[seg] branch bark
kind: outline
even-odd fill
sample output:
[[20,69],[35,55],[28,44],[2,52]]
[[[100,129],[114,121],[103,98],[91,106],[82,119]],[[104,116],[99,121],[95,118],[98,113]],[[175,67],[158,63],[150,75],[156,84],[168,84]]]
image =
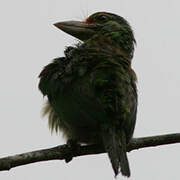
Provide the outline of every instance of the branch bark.
[[[98,145],[86,145],[78,147],[76,150],[73,148],[65,144],[48,149],[46,149],[20,154],[12,156],[5,157],[0,159],[0,171],[6,170],[10,170],[12,168],[28,164],[42,161],[57,160],[70,159],[68,158],[74,157],[88,155],[96,154],[105,153],[105,151],[103,147]],[[175,133],[177,134],[171,134],[155,136],[138,138],[133,138],[127,147],[127,151],[130,152],[130,151],[142,148],[150,147],[169,144],[178,143],[180,143],[180,133]]]

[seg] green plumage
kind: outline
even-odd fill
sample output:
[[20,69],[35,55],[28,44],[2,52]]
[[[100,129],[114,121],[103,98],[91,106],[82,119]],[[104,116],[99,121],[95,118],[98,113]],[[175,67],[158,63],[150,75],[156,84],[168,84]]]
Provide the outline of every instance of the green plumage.
[[134,46],[135,41],[130,25],[121,17],[110,13],[101,12],[91,15],[83,24],[77,24],[75,21],[56,24],[57,27],[83,41],[75,47],[68,47],[65,51],[65,57],[58,58],[44,68],[40,75],[40,79],[39,88],[43,94],[48,97],[48,101],[43,112],[49,116],[49,126],[51,130],[62,131],[67,140],[73,140],[79,143],[84,143],[88,144],[97,143],[103,144],[109,156],[116,176],[120,169],[123,175],[130,176],[130,171],[126,153],[126,146],[133,134],[136,120],[137,103],[136,82],[136,76],[134,72],[131,68],[131,60],[133,56]]

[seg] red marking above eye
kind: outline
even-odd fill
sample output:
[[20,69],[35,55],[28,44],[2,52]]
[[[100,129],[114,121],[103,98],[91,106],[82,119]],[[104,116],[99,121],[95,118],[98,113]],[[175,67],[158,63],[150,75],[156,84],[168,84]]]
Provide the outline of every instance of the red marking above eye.
[[93,19],[89,17],[89,18],[86,19],[86,23],[92,23]]

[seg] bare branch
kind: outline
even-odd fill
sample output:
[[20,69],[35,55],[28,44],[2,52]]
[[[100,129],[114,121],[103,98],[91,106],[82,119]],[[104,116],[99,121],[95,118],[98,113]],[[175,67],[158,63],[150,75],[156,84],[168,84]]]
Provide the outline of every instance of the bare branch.
[[[70,157],[74,157],[88,155],[96,154],[105,153],[105,152],[104,148],[98,145],[93,145],[81,146],[75,150],[70,147],[71,146],[65,145],[61,145],[56,147],[48,149],[39,150],[12,156],[5,157],[0,159],[0,171],[6,170],[10,170],[12,168],[28,164],[42,161],[55,160],[61,160],[66,159]],[[172,134],[156,136],[147,137],[139,138],[133,138],[129,144],[126,151],[130,152],[130,151],[142,148],[156,146],[163,145],[167,144],[180,143],[180,133],[176,133],[178,134]]]

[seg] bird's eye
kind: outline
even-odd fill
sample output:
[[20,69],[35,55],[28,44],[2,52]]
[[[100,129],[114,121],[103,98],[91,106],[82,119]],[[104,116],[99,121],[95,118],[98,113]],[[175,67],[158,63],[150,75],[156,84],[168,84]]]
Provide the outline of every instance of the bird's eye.
[[98,17],[98,20],[101,21],[107,21],[108,19],[108,17],[104,15],[102,15]]

